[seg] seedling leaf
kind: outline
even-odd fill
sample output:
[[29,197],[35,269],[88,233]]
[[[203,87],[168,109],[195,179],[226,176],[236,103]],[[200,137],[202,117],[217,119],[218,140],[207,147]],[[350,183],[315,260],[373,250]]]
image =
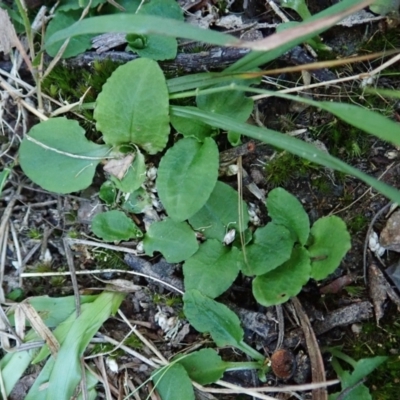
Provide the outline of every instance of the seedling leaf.
[[257,229],[254,235],[254,241],[246,249],[247,262],[243,264],[242,271],[246,276],[259,275],[264,274],[274,269],[289,259],[293,247],[294,241],[289,230],[283,226],[271,222],[264,227]]
[[132,163],[129,167],[125,176],[120,180],[114,176],[111,176],[110,179],[115,185],[118,189],[126,193],[130,193],[140,188],[146,178],[146,171],[145,160],[143,154],[138,150]]
[[108,242],[114,241],[127,240],[133,238],[139,238],[143,236],[141,230],[135,225],[133,221],[120,211],[115,210],[97,214],[92,221],[92,230],[95,235]]
[[180,365],[182,365],[191,379],[202,385],[210,384],[220,379],[225,371],[229,367],[229,363],[224,362],[214,349],[207,348],[190,354],[187,356],[182,356],[176,359]]
[[156,389],[160,395],[162,400],[194,400],[195,398],[191,381],[184,367],[177,363],[175,364],[166,366],[159,369],[153,374],[152,378]]
[[[166,36],[150,34],[144,37],[144,46],[140,47],[135,46],[134,44],[130,42],[130,37],[138,35],[127,35],[127,39],[129,44],[129,49],[135,52],[142,57],[148,57],[157,60],[175,59],[177,52],[177,41],[175,38]],[[144,3],[138,12],[138,15],[151,15],[183,21],[183,17],[181,9],[175,0],[153,0],[150,2]]]
[[169,103],[166,82],[161,69],[155,61],[143,58],[132,61],[119,67],[111,76],[103,86],[102,92],[98,96],[94,113],[97,129],[102,132],[106,143],[113,145],[132,143],[137,145],[151,154],[161,151],[166,145],[170,129],[169,124],[168,107]]
[[309,257],[307,252],[303,247],[298,247],[293,250],[291,258],[282,265],[267,273],[256,277],[253,281],[253,294],[258,303],[267,307],[283,303],[299,293],[310,277],[311,266]]
[[282,188],[276,188],[270,192],[266,201],[269,216],[271,217],[273,222],[276,224],[285,226],[294,236],[294,240],[298,241],[300,244],[304,245],[308,238],[310,230],[310,224],[308,216],[298,199],[284,189]]
[[97,165],[109,151],[109,147],[92,143],[85,138],[84,131],[76,121],[60,118],[53,118],[35,125],[30,131],[28,136],[35,141],[25,138],[22,142],[20,148],[20,165],[24,172],[31,180],[49,191],[61,193],[70,193],[84,189],[91,184]]
[[185,290],[197,289],[203,294],[211,298],[215,298],[227,290],[232,284],[238,275],[243,258],[240,251],[236,248],[228,248],[216,240],[208,240],[202,244],[197,252],[184,263],[183,267]]
[[171,218],[177,221],[182,221],[188,219],[201,209],[206,202],[215,186],[217,180],[219,160],[218,149],[214,140],[210,138],[206,138],[203,144],[192,138],[183,138],[167,151],[160,163],[158,171],[157,186],[159,196],[161,201]]
[[248,220],[248,213],[247,206],[243,201],[242,204],[243,226],[239,226],[238,205],[238,192],[223,182],[217,181],[217,182],[210,196],[204,206],[194,215],[189,220],[189,222],[195,230],[198,230],[210,239],[218,239],[221,243],[228,229],[235,229],[241,232],[247,228]]
[[145,253],[152,256],[154,251],[158,251],[162,253],[168,263],[177,263],[187,259],[195,253],[199,248],[194,231],[190,227],[186,222],[178,222],[168,218],[162,221],[152,223],[149,228],[143,241]]
[[224,305],[213,300],[205,296],[198,290],[193,289],[185,292],[183,297],[184,303],[184,312],[186,317],[192,326],[199,332],[209,332],[217,346],[223,347],[229,345],[238,347],[243,337],[243,331],[240,325],[239,319],[234,312]]
[[311,277],[317,280],[324,279],[336,269],[347,252],[351,247],[351,239],[343,220],[335,216],[328,216],[330,217],[319,218],[314,224],[311,229],[312,242],[308,249],[311,260]]

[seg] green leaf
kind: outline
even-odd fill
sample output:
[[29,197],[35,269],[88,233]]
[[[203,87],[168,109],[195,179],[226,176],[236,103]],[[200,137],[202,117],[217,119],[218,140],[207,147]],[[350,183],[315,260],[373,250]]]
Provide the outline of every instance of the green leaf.
[[284,0],[286,1],[282,2],[282,7],[288,8],[292,9],[298,13],[303,20],[304,20],[311,17],[311,15],[309,11],[306,3],[305,0]]
[[168,93],[163,72],[155,61],[147,59],[137,59],[121,66],[114,72],[104,85],[102,91],[98,96],[94,113],[97,129],[103,133],[105,142],[114,145],[132,143],[142,148],[152,155],[160,151],[166,146],[169,133],[168,98]]
[[253,281],[253,294],[258,303],[267,307],[283,303],[299,293],[304,285],[309,281],[311,269],[310,260],[307,252],[302,246],[294,249],[290,259],[282,265],[267,273],[256,277]]
[[214,132],[215,134],[215,129],[206,124],[196,120],[190,120],[186,118],[182,118],[177,116],[171,116],[171,123],[174,128],[177,132],[181,134],[185,137],[190,138],[190,137],[195,138],[199,141],[204,141],[205,138],[210,137]]
[[253,243],[246,248],[246,254],[247,262],[245,262],[242,268],[242,272],[248,276],[264,274],[274,269],[289,259],[291,254],[294,243],[294,240],[289,230],[283,226],[273,223],[269,223],[264,227],[257,229],[254,235]]
[[370,10],[376,14],[385,15],[391,14],[395,15],[399,15],[400,0],[377,0],[371,5],[370,6]]
[[135,225],[133,221],[120,211],[115,210],[97,214],[93,219],[91,228],[94,234],[106,241],[113,241],[128,240],[132,238],[139,238],[143,236],[141,230]]
[[78,191],[90,186],[98,163],[109,153],[109,147],[104,145],[98,145],[87,140],[84,131],[76,121],[60,118],[53,118],[35,125],[29,132],[29,138],[24,138],[20,147],[20,165],[26,175],[34,182],[49,191],[60,193],[69,193]]
[[177,54],[177,43],[176,39],[169,37],[163,37],[159,35],[150,35],[146,36],[146,41],[142,48],[138,47],[136,40],[132,39],[136,36],[127,35],[128,49],[136,53],[141,57],[146,57],[154,60],[161,61],[175,58]]
[[114,183],[110,181],[105,181],[101,186],[99,192],[99,198],[104,201],[107,205],[111,205],[114,204],[116,198],[117,192],[116,187]]
[[145,159],[143,155],[139,150],[135,154],[135,158],[132,163],[129,167],[125,176],[120,180],[114,176],[110,176],[110,180],[114,183],[117,188],[125,193],[131,193],[140,188],[146,178],[146,170]]
[[154,250],[162,253],[168,263],[178,263],[187,259],[197,251],[199,246],[197,242],[195,233],[186,222],[178,222],[169,218],[162,221],[152,223],[145,236],[143,242],[145,251],[147,255],[153,255]]
[[116,14],[89,18],[78,22],[67,28],[54,33],[46,42],[46,48],[59,41],[72,37],[87,34],[96,34],[112,32],[130,34],[130,33],[146,35],[151,34],[158,34],[177,38],[179,37],[198,41],[201,37],[201,41],[212,44],[219,45],[232,45],[240,43],[240,40],[233,36],[210,30],[206,30],[180,21],[155,16],[132,14]]
[[237,347],[242,340],[244,334],[240,324],[239,318],[228,307],[209,298],[203,295],[200,291],[192,289],[185,292],[183,297],[184,303],[184,312],[186,317],[192,326],[199,332],[209,332],[217,346],[221,347],[230,345]]
[[[171,106],[171,114],[192,119],[193,118],[221,129],[239,132],[244,135],[287,151],[313,162],[354,176],[358,178],[374,188],[395,202],[400,203],[400,192],[396,189],[368,175],[340,160],[318,149],[313,145],[300,140],[270,129],[256,127],[249,124],[241,123],[225,116],[221,115],[217,115],[197,109],[188,109],[184,107],[176,106]],[[390,133],[394,136],[398,128],[394,121],[386,120],[390,127]],[[389,127],[386,123],[384,127]]]
[[244,92],[234,91],[223,91],[225,92],[220,92],[197,96],[196,101],[198,108],[213,113],[225,115],[244,123],[252,113],[254,101],[250,98],[245,96]]
[[152,378],[154,385],[162,400],[194,400],[195,398],[191,381],[184,367],[178,363],[160,368],[153,373]]
[[[327,24],[323,24],[324,26],[311,29],[305,29],[318,20],[322,20],[324,18],[333,16],[336,14],[344,12],[353,6],[364,3],[364,6],[367,6],[366,2],[362,0],[343,0],[338,3],[325,9],[321,12],[312,16],[305,21],[296,26],[301,29],[308,33],[300,34],[292,40],[288,39],[282,43],[282,41],[276,41],[276,46],[271,46],[270,50],[262,52],[253,51],[226,69],[226,72],[232,72],[247,71],[265,64],[277,58],[297,45],[307,41],[323,32],[336,23],[335,19]],[[283,35],[287,36],[288,32],[287,31]],[[343,14],[340,19],[344,18]]]
[[[76,10],[85,8],[89,4],[89,0],[63,0],[59,3],[61,3],[57,9],[58,11],[63,10],[61,11]],[[101,4],[106,2],[106,0],[92,0],[90,6],[92,8],[96,7]]]
[[144,188],[140,188],[133,192],[128,194],[125,198],[125,202],[123,203],[122,208],[127,211],[135,214],[144,213],[148,210],[152,209],[152,200],[148,192]]
[[195,230],[202,232],[207,239],[218,239],[221,243],[228,230],[233,229],[240,232],[245,230],[249,221],[247,205],[244,201],[242,204],[243,226],[239,226],[238,205],[238,192],[228,185],[218,180],[210,196],[204,206],[195,214],[189,218],[189,222]]
[[243,257],[240,251],[236,248],[228,248],[216,240],[208,240],[202,244],[197,252],[184,263],[183,268],[185,290],[196,289],[205,295],[214,298],[226,291],[232,284],[236,278],[239,272],[242,263]]
[[294,235],[294,239],[303,245],[307,242],[310,230],[310,224],[308,216],[303,207],[298,199],[284,189],[282,188],[276,188],[270,192],[266,201],[266,205],[268,210],[268,214],[274,223],[280,225],[284,226]]
[[[135,52],[142,57],[148,57],[157,60],[175,59],[177,52],[177,41],[175,38],[161,35],[150,34],[145,37],[144,46],[138,47],[132,44],[129,39],[130,39],[131,35],[127,35],[127,39],[129,44],[129,49]],[[151,15],[166,18],[175,19],[179,21],[183,21],[183,15],[181,9],[175,0],[153,0],[150,2],[144,3],[138,12],[138,15]]]
[[[118,293],[104,292],[92,303],[85,304],[79,317],[71,316],[68,323],[65,337],[62,341],[57,337],[61,345],[55,361],[52,356],[48,361],[26,397],[26,400],[31,400],[41,398],[63,400],[69,400],[74,393],[81,379],[81,364],[80,359],[90,341],[106,320],[110,315],[115,313],[125,296],[123,293]],[[47,388],[43,388],[43,384],[48,382]],[[56,330],[63,328],[61,324]]]
[[319,218],[314,224],[311,229],[312,244],[307,248],[312,261],[310,266],[312,267],[311,276],[316,280],[320,280],[325,278],[330,274],[334,272],[347,252],[351,247],[351,238],[346,228],[346,225],[342,219],[336,216],[328,216],[330,217]]
[[185,356],[180,356],[175,358],[179,364],[183,366],[191,379],[202,385],[210,384],[220,379],[225,371],[229,367],[229,363],[224,362],[214,349],[206,348],[208,349],[203,349]]
[[[0,363],[1,374],[2,376],[5,393],[8,395],[10,394],[14,387],[23,375],[29,366],[37,351],[35,350],[28,350],[24,351],[11,352],[7,353],[1,358]],[[35,342],[33,341],[41,340],[33,330],[29,330],[25,336],[24,343]]]
[[[59,31],[72,25],[79,20],[81,13],[80,11],[72,11],[68,12],[57,12],[54,17],[49,23],[45,35],[45,41],[54,34]],[[88,34],[72,38],[71,38],[61,58],[70,58],[82,53],[91,48],[91,40],[94,35]],[[56,56],[59,50],[64,43],[64,39],[46,47],[47,53],[52,57]]]
[[158,194],[163,205],[171,218],[178,221],[182,221],[188,219],[201,209],[209,197],[216,183],[218,174],[219,158],[218,149],[214,140],[210,138],[205,138],[204,143],[200,143],[190,137],[180,140],[166,152],[159,165],[157,183]]
[[0,195],[4,187],[10,173],[12,169],[7,167],[5,167],[0,173]]

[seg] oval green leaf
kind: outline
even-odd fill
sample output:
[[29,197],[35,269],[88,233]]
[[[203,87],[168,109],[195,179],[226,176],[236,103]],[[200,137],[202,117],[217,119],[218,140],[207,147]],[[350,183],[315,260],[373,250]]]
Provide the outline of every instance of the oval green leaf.
[[152,154],[159,152],[165,147],[170,130],[169,123],[169,102],[167,88],[163,72],[155,61],[147,59],[137,59],[119,67],[111,76],[104,85],[102,90],[97,99],[94,117],[97,122],[96,128],[103,133],[105,143],[113,145],[131,143],[135,144]]
[[226,233],[230,229],[235,229],[240,232],[245,230],[249,221],[247,205],[242,201],[243,226],[239,225],[238,204],[238,192],[223,182],[217,181],[217,182],[210,196],[204,206],[194,215],[189,219],[189,223],[192,225],[193,229],[201,231],[208,239],[217,239],[222,242]]
[[143,236],[141,230],[135,225],[131,219],[126,216],[123,212],[116,210],[98,214],[93,219],[91,228],[94,234],[106,241],[114,241],[127,240],[133,238],[139,238]]
[[196,289],[211,298],[217,297],[227,290],[231,286],[238,274],[242,263],[243,257],[240,251],[236,248],[228,248],[216,240],[208,240],[202,244],[197,252],[184,263],[183,268],[185,290]]
[[21,142],[19,157],[21,167],[26,175],[34,182],[49,191],[60,193],[71,193],[87,188],[92,182],[97,164],[109,153],[109,147],[91,142],[86,139],[84,129],[79,126],[78,122],[64,118],[53,118],[35,125],[30,131],[29,135]]
[[206,138],[203,144],[192,138],[186,138],[180,140],[171,148],[165,154],[160,163],[158,171],[157,186],[159,197],[166,210],[171,218],[177,221],[182,221],[187,219],[194,215],[205,204],[211,193],[217,181],[219,160],[218,148],[214,140],[210,138]]
[[152,378],[155,388],[160,395],[162,400],[194,400],[195,398],[191,381],[184,367],[178,363],[166,366],[159,369],[153,373]]
[[295,240],[304,245],[307,241],[310,230],[310,225],[309,218],[299,200],[294,196],[282,188],[276,188],[270,192],[266,201],[266,205],[268,210],[268,213],[274,223],[285,226],[293,235]]
[[217,346],[223,347],[229,345],[236,347],[241,343],[244,333],[240,325],[240,321],[236,314],[223,304],[217,302],[204,295],[199,291],[194,289],[186,291],[183,297],[184,303],[184,312],[186,317],[192,326],[199,332],[209,332]]
[[330,274],[334,272],[347,252],[351,247],[351,237],[347,230],[346,225],[342,219],[336,216],[328,216],[330,217],[319,218],[314,224],[311,229],[312,244],[309,246],[308,251],[312,262],[311,263],[312,268],[311,275],[315,280],[320,280],[325,278]]
[[294,241],[290,231],[283,226],[272,223],[268,223],[265,227],[260,228],[255,232],[253,243],[246,248],[246,256],[247,262],[243,263],[242,271],[246,276],[260,275],[264,274],[274,269],[289,259],[293,248]]
[[307,252],[302,246],[293,250],[291,257],[287,262],[273,270],[263,275],[257,276],[253,281],[253,294],[258,303],[267,307],[283,303],[300,292],[303,286],[307,283],[310,278],[310,270],[311,272],[310,260]]
[[178,222],[169,218],[162,221],[152,223],[149,228],[143,241],[145,253],[152,256],[154,251],[158,251],[162,253],[168,263],[178,263],[187,259],[197,251],[199,246],[197,242],[195,233],[186,222]]
[[223,375],[225,371],[229,366],[229,363],[224,362],[214,349],[206,348],[190,354],[186,356],[181,356],[177,359],[179,364],[183,366],[191,379],[202,385],[205,385],[213,383],[220,379]]

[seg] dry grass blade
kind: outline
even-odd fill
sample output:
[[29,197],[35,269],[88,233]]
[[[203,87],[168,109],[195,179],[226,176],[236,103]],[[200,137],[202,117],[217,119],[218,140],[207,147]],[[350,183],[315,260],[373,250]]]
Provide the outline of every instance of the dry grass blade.
[[33,328],[40,337],[45,340],[53,357],[56,357],[59,350],[60,346],[57,340],[53,334],[50,330],[44,323],[39,314],[29,303],[25,302],[18,305],[18,306],[23,312]]
[[[311,363],[312,379],[313,382],[325,382],[325,370],[323,361],[322,357],[316,337],[308,317],[303,308],[299,300],[295,296],[291,301],[295,309],[300,321],[304,334]],[[326,389],[322,388],[312,390],[312,400],[327,400],[328,398]]]

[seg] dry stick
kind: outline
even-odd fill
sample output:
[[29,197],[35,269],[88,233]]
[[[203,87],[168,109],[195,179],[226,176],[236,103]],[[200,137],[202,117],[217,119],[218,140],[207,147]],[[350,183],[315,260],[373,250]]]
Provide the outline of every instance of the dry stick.
[[159,366],[158,364],[144,356],[127,346],[122,344],[116,340],[104,334],[99,333],[98,332],[97,337],[103,338],[106,342],[116,345],[119,345],[120,348],[129,354],[143,362],[148,365],[154,368],[158,368]]
[[81,310],[80,297],[78,285],[77,281],[76,272],[74,265],[73,257],[71,249],[68,240],[65,238],[63,238],[63,243],[68,266],[69,268],[74,294],[76,313],[77,317],[79,317]]
[[367,253],[369,241],[369,238],[371,234],[374,225],[376,221],[393,203],[390,202],[383,207],[375,214],[370,223],[368,228],[364,244],[363,253],[363,273],[365,285],[369,284],[368,283],[367,270]]
[[[297,297],[293,297],[291,301],[294,307],[299,318],[306,342],[311,364],[312,378],[313,382],[323,382],[325,379],[325,371],[321,353],[318,344],[316,337],[308,317],[303,308],[300,302]],[[312,392],[312,400],[328,400],[326,389],[319,388],[321,389],[314,389]]]
[[[4,239],[7,231],[7,227],[8,221],[10,217],[15,203],[20,194],[21,190],[21,186],[18,187],[7,206],[2,216],[0,224],[0,246],[2,246],[2,252],[3,252],[5,247],[6,247],[6,243]],[[3,289],[2,290],[4,276],[5,258],[5,254],[6,253],[2,253],[2,257],[1,261],[0,270],[0,303],[5,301]]]
[[164,358],[164,357],[153,344],[149,341],[134,327],[131,324],[127,318],[121,310],[118,310],[118,313],[131,330],[148,348],[152,350],[155,355],[165,364],[168,364],[168,360]]
[[111,392],[109,383],[104,363],[104,357],[101,355],[96,358],[95,362],[98,369],[103,379],[103,384],[105,392],[106,398],[108,400],[112,400]]
[[13,239],[15,250],[17,256],[17,260],[18,266],[14,268],[18,269],[16,270],[21,270],[22,264],[21,250],[20,248],[16,230],[12,221],[9,221],[10,231],[11,229],[11,234]]

